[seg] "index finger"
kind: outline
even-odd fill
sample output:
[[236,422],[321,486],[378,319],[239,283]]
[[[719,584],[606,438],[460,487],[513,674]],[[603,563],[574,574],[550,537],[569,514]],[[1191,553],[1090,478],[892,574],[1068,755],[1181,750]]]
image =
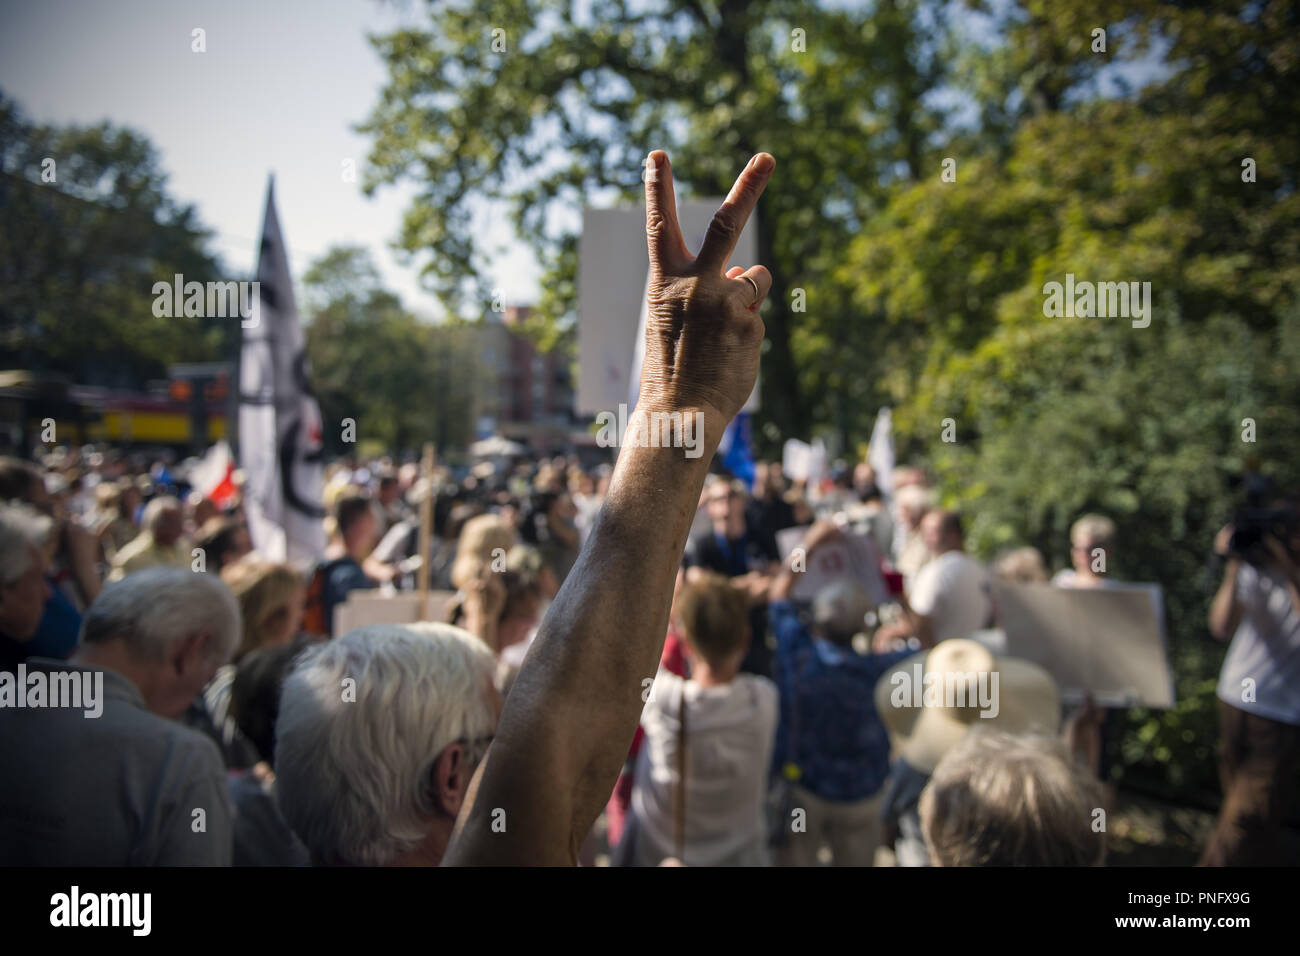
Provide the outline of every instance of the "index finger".
[[646,224],[650,264],[667,272],[674,272],[690,260],[677,218],[671,166],[664,150],[652,150],[645,160],[646,210]]
[[775,159],[769,154],[764,152],[755,155],[739,176],[722,205],[714,215],[697,259],[702,267],[720,272],[725,267],[750,216],[774,169]]

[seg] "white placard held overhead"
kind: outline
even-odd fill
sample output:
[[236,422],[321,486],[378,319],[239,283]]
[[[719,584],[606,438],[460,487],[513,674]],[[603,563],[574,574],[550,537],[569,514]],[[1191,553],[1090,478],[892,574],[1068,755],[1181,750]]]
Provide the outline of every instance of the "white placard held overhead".
[[[648,248],[644,205],[609,209],[585,209],[579,247],[579,379],[576,401],[578,414],[617,413],[618,407],[637,394],[640,384],[632,379],[639,374],[640,334],[648,271]],[[678,200],[678,218],[686,244],[692,253],[697,252],[721,200]],[[756,263],[758,249],[752,217],[741,234],[730,263],[748,268]],[[758,381],[743,410],[752,412],[758,409]]]
[[1102,588],[1065,588],[1036,584],[1014,584],[998,581],[994,590],[999,617],[1006,634],[1006,653],[1038,664],[1051,673],[1066,697],[1089,693],[1103,706],[1143,706],[1168,709],[1176,703],[1164,636],[1162,592],[1157,584],[1123,584]]

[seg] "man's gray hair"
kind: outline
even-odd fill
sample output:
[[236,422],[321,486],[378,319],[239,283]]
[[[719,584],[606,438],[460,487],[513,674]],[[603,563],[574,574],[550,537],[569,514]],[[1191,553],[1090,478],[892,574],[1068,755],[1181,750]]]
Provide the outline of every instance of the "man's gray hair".
[[866,628],[865,616],[873,607],[873,603],[864,590],[850,579],[840,579],[820,589],[813,599],[813,621],[827,636],[838,642],[845,642]]
[[241,633],[241,621],[238,603],[227,585],[217,576],[175,568],[155,567],[136,572],[106,586],[87,611],[82,625],[81,642],[91,644],[122,638],[133,656],[142,660],[162,660],[170,643],[194,634],[210,635],[209,656],[225,663],[231,658]]
[[32,548],[43,548],[52,527],[52,520],[22,503],[0,504],[0,585],[9,586],[31,570]]
[[167,496],[163,496],[151,500],[145,508],[141,518],[141,526],[145,531],[153,532],[164,514],[173,511],[183,511],[182,504],[178,498]]
[[496,708],[489,694],[495,663],[493,653],[474,635],[445,623],[364,626],[306,652],[283,685],[276,730],[275,767],[279,802],[285,819],[321,865],[387,865],[422,842],[437,811],[431,773],[435,760],[450,743],[465,744],[471,768],[481,758],[496,721]]

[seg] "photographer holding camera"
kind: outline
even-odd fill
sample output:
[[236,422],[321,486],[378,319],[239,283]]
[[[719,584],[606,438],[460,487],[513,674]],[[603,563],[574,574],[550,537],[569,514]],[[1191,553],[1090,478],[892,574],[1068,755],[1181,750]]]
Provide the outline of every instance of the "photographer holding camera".
[[1199,863],[1205,866],[1278,864],[1278,831],[1294,800],[1300,767],[1300,509],[1291,501],[1280,508],[1245,510],[1215,538],[1215,554],[1226,560],[1225,574],[1209,610],[1209,629],[1217,641],[1232,639],[1222,670],[1217,692],[1220,704],[1222,805],[1218,822]]

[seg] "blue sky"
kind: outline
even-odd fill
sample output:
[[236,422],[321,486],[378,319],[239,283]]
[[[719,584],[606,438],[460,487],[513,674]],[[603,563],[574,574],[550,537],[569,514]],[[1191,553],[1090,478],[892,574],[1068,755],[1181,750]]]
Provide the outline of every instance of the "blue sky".
[[[385,32],[411,18],[427,20],[423,4],[347,0],[1,0],[0,5],[0,87],[37,123],[88,124],[106,120],[144,132],[158,149],[174,197],[196,204],[202,221],[215,232],[213,248],[233,275],[252,271],[267,174],[274,171],[280,218],[297,276],[333,243],[356,243],[369,248],[388,286],[419,314],[434,317],[440,312],[434,299],[419,289],[416,267],[402,265],[389,247],[413,189],[385,187],[368,200],[358,188],[369,140],[351,129],[369,113],[385,80],[384,68],[366,40],[367,32]],[[540,274],[530,253],[503,223],[489,226],[489,236],[505,251],[494,263],[494,279],[509,303],[532,301]],[[191,31],[198,26],[206,31],[206,53],[191,53]],[[355,160],[358,182],[343,182],[342,162]]]

